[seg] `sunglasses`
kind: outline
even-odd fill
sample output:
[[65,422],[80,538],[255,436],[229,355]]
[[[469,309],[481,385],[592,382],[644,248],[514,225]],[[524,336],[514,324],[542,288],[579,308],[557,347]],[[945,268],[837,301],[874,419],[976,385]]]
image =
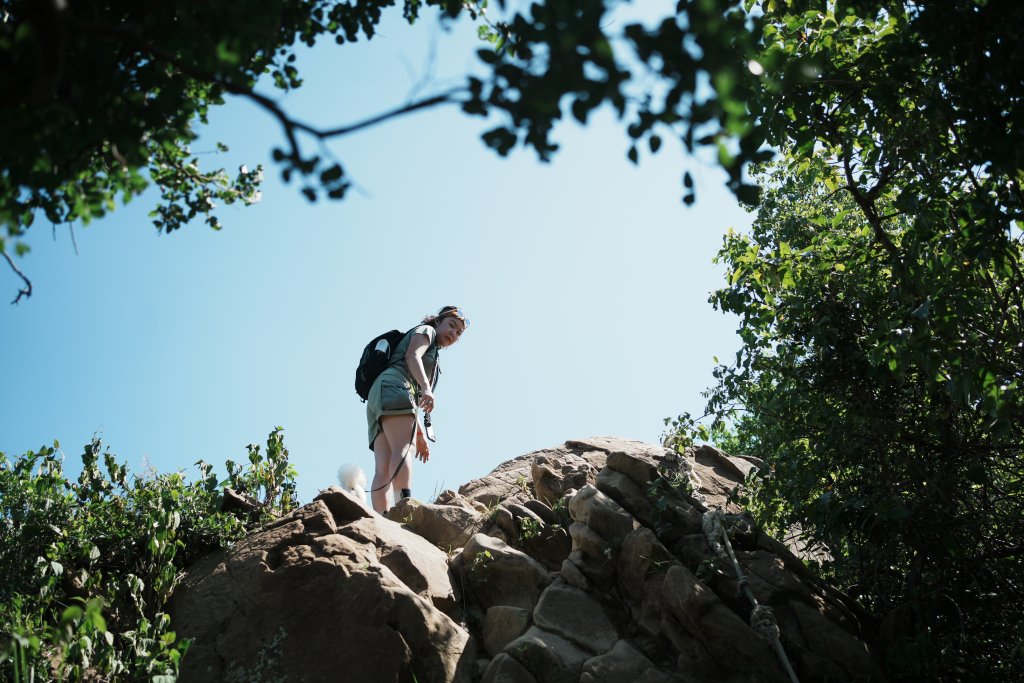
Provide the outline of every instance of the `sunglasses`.
[[443,307],[438,313],[438,318],[449,317],[455,317],[463,322],[467,328],[470,325],[470,321],[468,317],[460,308],[454,307]]

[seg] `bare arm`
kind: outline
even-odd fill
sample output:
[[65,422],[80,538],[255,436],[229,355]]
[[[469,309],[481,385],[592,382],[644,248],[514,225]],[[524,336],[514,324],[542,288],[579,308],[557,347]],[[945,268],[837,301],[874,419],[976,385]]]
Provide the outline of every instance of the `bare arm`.
[[406,365],[413,379],[420,388],[419,394],[421,407],[428,412],[432,411],[434,404],[434,400],[429,380],[426,375],[422,359],[429,346],[429,337],[425,334],[416,334],[412,338],[405,356]]

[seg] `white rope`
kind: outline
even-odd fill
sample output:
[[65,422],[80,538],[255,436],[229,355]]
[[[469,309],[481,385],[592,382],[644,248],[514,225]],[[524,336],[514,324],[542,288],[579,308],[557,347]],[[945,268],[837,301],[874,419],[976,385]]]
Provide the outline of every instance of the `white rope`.
[[792,683],[800,683],[781,643],[779,630],[774,613],[771,607],[759,604],[750,588],[749,583],[740,566],[733,550],[725,524],[723,511],[719,509],[707,511],[703,516],[702,525],[709,544],[716,555],[730,558],[737,577],[740,594],[746,595],[753,607],[750,617],[750,626],[758,635],[772,643],[777,654]]
[[778,639],[779,635],[779,630],[773,610],[769,606],[758,605],[753,608],[750,618],[751,627],[760,635],[768,640]]
[[724,534],[727,537],[722,520],[722,515],[720,510],[710,510],[703,515],[702,525],[709,544],[716,555],[725,556],[725,550],[721,540]]

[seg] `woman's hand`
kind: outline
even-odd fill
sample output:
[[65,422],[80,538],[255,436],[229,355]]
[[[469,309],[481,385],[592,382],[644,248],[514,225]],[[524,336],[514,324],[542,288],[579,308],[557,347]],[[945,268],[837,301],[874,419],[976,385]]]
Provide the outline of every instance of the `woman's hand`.
[[419,401],[419,407],[423,409],[425,412],[430,413],[434,409],[435,401],[434,397],[430,389],[425,388],[420,392]]
[[416,457],[425,463],[429,460],[429,447],[422,428],[417,421],[416,440],[416,448],[417,450]]

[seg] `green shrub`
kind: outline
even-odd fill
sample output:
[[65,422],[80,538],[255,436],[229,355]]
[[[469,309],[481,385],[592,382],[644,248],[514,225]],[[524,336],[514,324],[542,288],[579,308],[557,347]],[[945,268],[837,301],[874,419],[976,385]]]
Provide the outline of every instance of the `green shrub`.
[[[249,468],[227,461],[228,478],[220,482],[209,463],[196,462],[201,477],[191,482],[181,473],[132,475],[96,438],[84,448],[81,473],[75,482],[66,478],[58,443],[13,459],[0,452],[0,681],[61,680],[131,680],[174,681],[189,642],[175,635],[165,606],[183,570],[198,557],[214,549],[226,547],[269,518],[295,508],[295,473],[279,427],[268,436],[266,457],[257,445],[249,445]],[[220,511],[224,485],[251,496],[260,503],[256,512],[243,518]]]

